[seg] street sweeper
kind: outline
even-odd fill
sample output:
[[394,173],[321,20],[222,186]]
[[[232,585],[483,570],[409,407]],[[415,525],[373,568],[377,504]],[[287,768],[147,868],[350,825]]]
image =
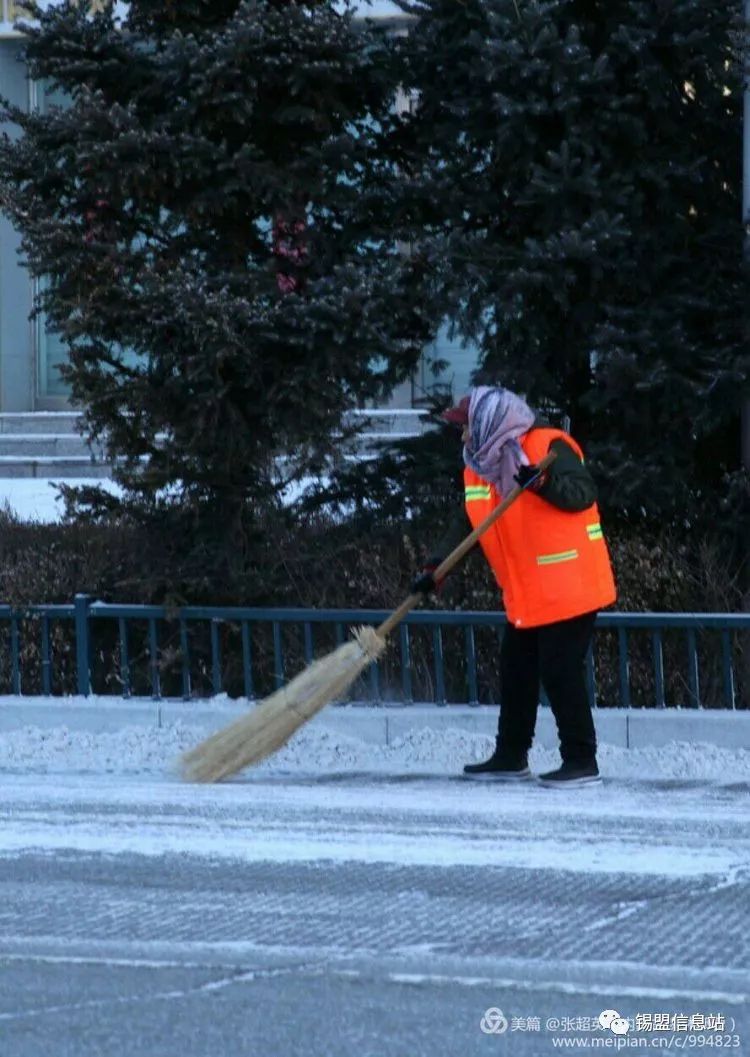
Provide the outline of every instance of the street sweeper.
[[[585,681],[585,665],[598,610],[616,601],[616,587],[596,501],[596,486],[585,465],[581,448],[569,434],[544,424],[521,397],[502,387],[478,386],[442,417],[462,431],[464,470],[464,511],[412,584],[412,592],[426,594],[441,587],[443,555],[466,530],[466,517],[475,528],[519,485],[525,490],[518,500],[479,537],[479,543],[502,592],[507,621],[500,653],[501,703],[495,749],[487,761],[465,765],[466,775],[512,781],[529,779],[528,754],[534,735],[541,682],[547,695],[558,727],[562,765],[539,777],[545,786],[568,787],[599,781],[595,727]],[[551,453],[555,460],[540,474],[540,461]]]
[[[245,716],[214,734],[183,755],[179,764],[183,776],[189,781],[208,782],[219,781],[269,756],[286,743],[296,730],[334,699],[342,698],[357,679],[384,651],[388,636],[424,597],[421,589],[411,593],[377,628],[361,627],[355,630],[351,640],[344,643],[331,653],[316,660],[283,687],[258,704]],[[555,452],[549,451],[522,482],[516,482],[507,495],[493,505],[486,515],[434,570],[435,581],[439,582],[472,548],[476,543],[542,476],[557,458]]]
[[[524,434],[534,435],[530,421],[526,429],[515,434],[522,439],[522,453],[506,464],[515,472],[506,480],[505,474],[495,482],[481,476],[483,467],[478,464],[467,479],[467,499],[485,501],[469,510],[472,529],[428,575],[420,577],[411,594],[377,627],[362,627],[355,630],[352,638],[331,653],[316,660],[284,686],[271,695],[234,723],[212,735],[183,755],[179,765],[184,777],[189,781],[212,782],[224,779],[276,752],[299,728],[333,700],[343,698],[359,676],[382,655],[389,635],[424,598],[424,592],[434,588],[456,566],[478,541],[487,548],[484,538],[526,493],[552,479],[547,475],[559,456],[552,445],[543,453],[544,438],[528,439]],[[515,778],[528,767],[491,766],[488,770],[497,775],[514,773]],[[589,523],[593,512],[589,509],[586,523],[589,540],[595,539],[594,526]],[[587,612],[607,602],[603,599],[587,607]],[[588,773],[582,777],[592,779],[591,760],[587,759]],[[595,771],[595,746],[592,739],[591,751]],[[471,419],[469,401],[466,425],[468,430]],[[576,777],[566,772],[566,781]],[[533,734],[533,718],[529,743]]]

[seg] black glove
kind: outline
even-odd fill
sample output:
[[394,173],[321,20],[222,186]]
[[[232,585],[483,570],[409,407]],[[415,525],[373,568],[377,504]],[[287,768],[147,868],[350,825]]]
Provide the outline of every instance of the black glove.
[[[538,492],[545,482],[546,478],[546,471],[539,473],[539,467],[533,463],[529,465],[521,465],[518,471],[514,476],[514,480],[523,488],[528,486],[531,491]],[[539,475],[534,483],[529,486],[529,482],[538,475]]]
[[427,595],[432,592],[439,592],[443,585],[443,580],[436,581],[434,575],[435,571],[441,563],[443,559],[437,555],[428,559],[422,568],[421,572],[414,578],[411,584],[411,592],[414,594],[421,593]]

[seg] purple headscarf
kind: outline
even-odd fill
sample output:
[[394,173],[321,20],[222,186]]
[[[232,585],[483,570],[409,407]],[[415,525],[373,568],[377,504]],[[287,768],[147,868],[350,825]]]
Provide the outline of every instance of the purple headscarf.
[[518,439],[530,429],[535,419],[535,414],[522,398],[501,387],[478,386],[471,391],[468,426],[469,438],[464,448],[464,462],[486,480],[495,485],[502,496],[506,496],[515,485],[514,477],[521,465],[528,465],[529,461],[522,450]]

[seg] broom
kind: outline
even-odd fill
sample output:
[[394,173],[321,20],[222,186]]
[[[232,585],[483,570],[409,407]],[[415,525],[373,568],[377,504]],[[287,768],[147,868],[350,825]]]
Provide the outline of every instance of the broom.
[[[207,783],[221,780],[270,755],[282,747],[297,730],[330,702],[343,695],[354,682],[385,649],[387,636],[422,599],[422,593],[410,594],[395,611],[377,628],[366,626],[355,629],[353,639],[310,665],[286,685],[262,701],[248,714],[206,739],[181,758],[182,775],[188,780]],[[483,534],[540,475],[556,457],[549,453],[538,465],[538,473],[522,486],[516,486],[508,495],[448,556],[434,571],[435,581],[442,580],[466,554]]]

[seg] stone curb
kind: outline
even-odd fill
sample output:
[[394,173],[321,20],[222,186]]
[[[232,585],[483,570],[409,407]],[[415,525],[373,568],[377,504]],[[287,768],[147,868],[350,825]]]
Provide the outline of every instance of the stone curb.
[[[93,733],[111,733],[130,726],[167,726],[177,722],[204,728],[207,733],[221,728],[246,712],[246,705],[223,698],[213,701],[188,702],[139,698],[126,701],[102,697],[30,699],[0,696],[0,733],[31,726],[52,729],[58,727]],[[719,711],[616,709],[597,709],[595,719],[599,742],[616,746],[635,748],[664,745],[670,742],[708,743],[723,747],[750,749],[750,711]],[[412,730],[428,727],[439,730],[453,729],[493,737],[498,723],[496,706],[422,705],[385,707],[350,705],[330,707],[313,720],[320,730],[328,730],[372,743],[391,745]],[[539,709],[535,744],[550,748],[557,747],[556,727],[549,707]]]

